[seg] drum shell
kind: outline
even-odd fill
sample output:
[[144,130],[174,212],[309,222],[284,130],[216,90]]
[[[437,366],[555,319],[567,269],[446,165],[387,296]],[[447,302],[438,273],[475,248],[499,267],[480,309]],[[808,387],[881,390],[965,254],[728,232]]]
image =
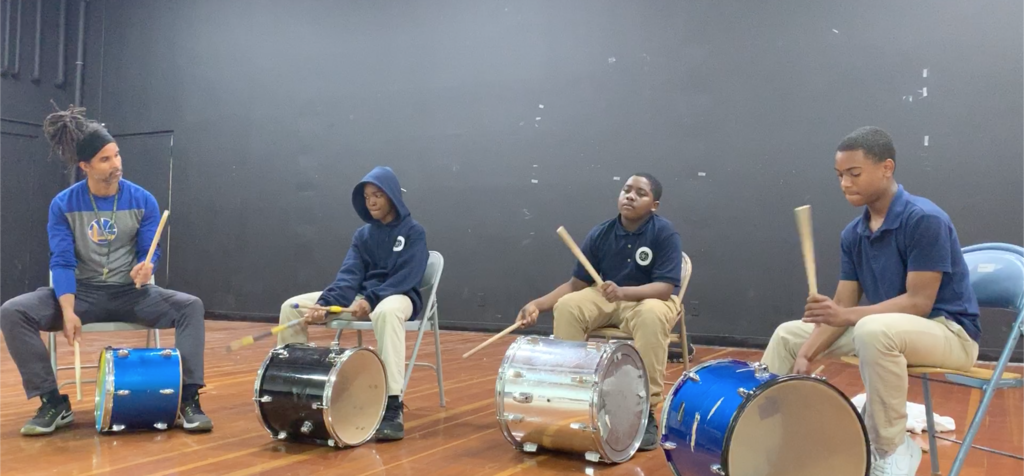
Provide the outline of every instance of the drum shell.
[[127,430],[166,429],[174,426],[180,405],[182,382],[181,360],[177,349],[145,348],[120,348],[106,347],[99,356],[94,412],[97,432],[106,432]]
[[[349,349],[317,347],[309,344],[289,344],[274,349],[269,353],[259,371],[254,386],[254,400],[257,414],[263,427],[275,438],[339,447],[359,446],[371,438],[382,420],[387,397],[385,372],[382,361],[372,349],[361,347]],[[352,370],[357,370],[373,382],[373,396],[366,400],[338,402],[338,394],[345,391]],[[332,411],[332,400],[334,405],[344,404],[365,417],[366,424],[356,429],[359,436],[347,438],[342,429],[349,423],[338,418],[337,411]],[[356,361],[364,367],[343,372],[347,365],[355,365]]]
[[[522,450],[525,444],[531,443],[544,448],[573,453],[599,455],[606,463],[627,461],[637,449],[649,414],[649,397],[647,393],[647,376],[638,353],[631,343],[617,341],[609,343],[563,341],[558,339],[524,336],[516,340],[507,351],[498,375],[495,392],[497,420],[505,438],[516,448]],[[610,377],[605,371],[613,362],[625,357],[637,367],[634,383],[628,383],[637,402],[638,414],[625,416],[639,427],[618,440],[626,443],[617,449],[608,443],[609,425],[602,423],[601,389]]]

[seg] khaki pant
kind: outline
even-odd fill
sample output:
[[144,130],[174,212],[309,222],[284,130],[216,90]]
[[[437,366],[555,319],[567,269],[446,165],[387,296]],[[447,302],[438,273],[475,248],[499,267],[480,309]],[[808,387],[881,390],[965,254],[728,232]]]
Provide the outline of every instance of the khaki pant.
[[[401,395],[405,376],[405,340],[406,334],[404,324],[412,316],[413,306],[411,300],[406,295],[393,295],[382,300],[370,314],[376,340],[378,352],[384,364],[387,377],[389,396]],[[303,318],[306,310],[294,308],[295,303],[302,307],[314,305],[321,295],[320,291],[292,297],[282,304],[280,319],[282,325]],[[278,334],[278,345],[293,343],[304,343],[308,341],[308,330],[302,326],[297,326],[285,330]],[[357,320],[348,313],[343,313],[338,318],[348,320]]]
[[[978,346],[959,325],[944,318],[929,319],[907,314],[894,313],[867,316],[850,328],[822,355],[836,357],[854,355],[860,358],[860,373],[866,389],[867,401],[864,409],[865,421],[871,442],[876,449],[888,454],[896,450],[904,440],[907,416],[908,366],[931,366],[963,371],[969,370],[975,363],[978,353]],[[762,360],[774,374],[786,374],[791,372],[799,350],[809,337],[815,326],[799,321],[790,321],[779,326],[770,340]]]
[[616,326],[633,336],[634,344],[643,360],[648,376],[651,409],[663,400],[663,381],[667,358],[670,332],[678,317],[681,306],[678,296],[672,296],[670,300],[647,299],[641,302],[628,302],[608,303],[595,286],[563,296],[554,307],[554,334],[556,338],[573,341],[584,341],[589,331],[603,327]]

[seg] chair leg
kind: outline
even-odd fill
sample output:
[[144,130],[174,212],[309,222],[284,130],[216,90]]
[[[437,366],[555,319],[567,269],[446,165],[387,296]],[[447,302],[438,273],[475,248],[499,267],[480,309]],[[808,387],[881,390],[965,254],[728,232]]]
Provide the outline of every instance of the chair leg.
[[406,369],[401,393],[403,397],[411,379],[411,376],[415,367],[418,354],[424,332],[428,324],[427,322],[421,323],[419,331],[417,333],[417,337],[410,359],[406,364]]
[[357,330],[357,346],[361,347],[363,344],[362,332],[361,330]]
[[996,366],[991,379],[983,388],[984,392],[974,418],[971,423],[950,469],[949,476],[958,476],[966,458],[966,454],[970,448],[984,418],[990,403],[1001,379],[1006,366],[1019,336],[1024,333],[1024,322],[1019,314],[1016,325],[1021,332],[1012,332]]
[[146,333],[146,343],[145,348],[150,348],[151,339],[153,330],[147,330]]
[[57,363],[56,340],[56,334],[51,332],[52,333],[48,333],[48,344],[52,369],[56,380],[58,367]]
[[690,365],[689,348],[685,324],[685,316],[680,316],[680,335],[681,351],[683,355],[684,365],[684,372],[690,372]]
[[343,328],[339,328],[336,333],[334,340],[332,343],[332,346],[336,347],[340,345],[340,339],[342,334]]
[[435,307],[434,317],[432,323],[432,329],[434,336],[436,365],[435,370],[438,383],[440,404],[443,409],[445,406],[445,401],[442,370],[442,362],[440,344],[438,318]]
[[[160,348],[161,348],[161,344],[160,337],[159,329],[155,329],[151,332],[153,332],[155,344],[155,347]],[[148,341],[148,336],[147,339]]]
[[931,467],[931,474],[937,476],[941,475],[938,457],[938,449],[936,443],[934,417],[930,392],[929,377],[927,373],[921,376],[926,417],[929,448],[929,452]]

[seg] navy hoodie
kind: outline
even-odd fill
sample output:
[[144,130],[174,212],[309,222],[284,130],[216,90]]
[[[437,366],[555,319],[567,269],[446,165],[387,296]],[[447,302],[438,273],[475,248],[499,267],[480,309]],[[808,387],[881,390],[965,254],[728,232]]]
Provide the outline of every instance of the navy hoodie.
[[[350,306],[357,294],[361,294],[374,310],[383,299],[393,295],[407,295],[413,303],[413,319],[417,318],[422,308],[422,299],[419,289],[429,257],[424,228],[413,219],[403,200],[398,178],[389,167],[375,167],[352,191],[352,205],[362,220],[367,223],[356,231],[347,254],[334,282],[324,290],[317,304],[326,306],[331,305]],[[373,218],[365,203],[363,186],[367,183],[373,183],[387,194],[396,212],[395,218],[387,225]]]

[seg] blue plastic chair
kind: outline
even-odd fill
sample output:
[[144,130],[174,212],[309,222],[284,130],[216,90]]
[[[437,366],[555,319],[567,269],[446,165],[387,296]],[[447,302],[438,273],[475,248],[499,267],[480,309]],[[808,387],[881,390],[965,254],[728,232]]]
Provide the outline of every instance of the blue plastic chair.
[[1020,456],[973,445],[973,441],[979,429],[996,390],[1000,389],[1024,387],[1024,380],[1019,375],[1003,374],[1018,340],[1024,333],[1024,247],[1000,243],[987,243],[967,247],[962,250],[970,271],[970,280],[981,308],[1004,309],[1018,313],[996,366],[992,371],[976,368],[966,373],[941,369],[932,369],[916,373],[913,368],[909,369],[912,374],[921,375],[926,410],[932,474],[941,475],[938,460],[933,412],[929,385],[929,374],[941,374],[951,383],[983,390],[983,395],[976,413],[962,442],[949,438],[939,438],[961,444],[950,470],[949,476],[958,476],[971,447],[1023,460]]

